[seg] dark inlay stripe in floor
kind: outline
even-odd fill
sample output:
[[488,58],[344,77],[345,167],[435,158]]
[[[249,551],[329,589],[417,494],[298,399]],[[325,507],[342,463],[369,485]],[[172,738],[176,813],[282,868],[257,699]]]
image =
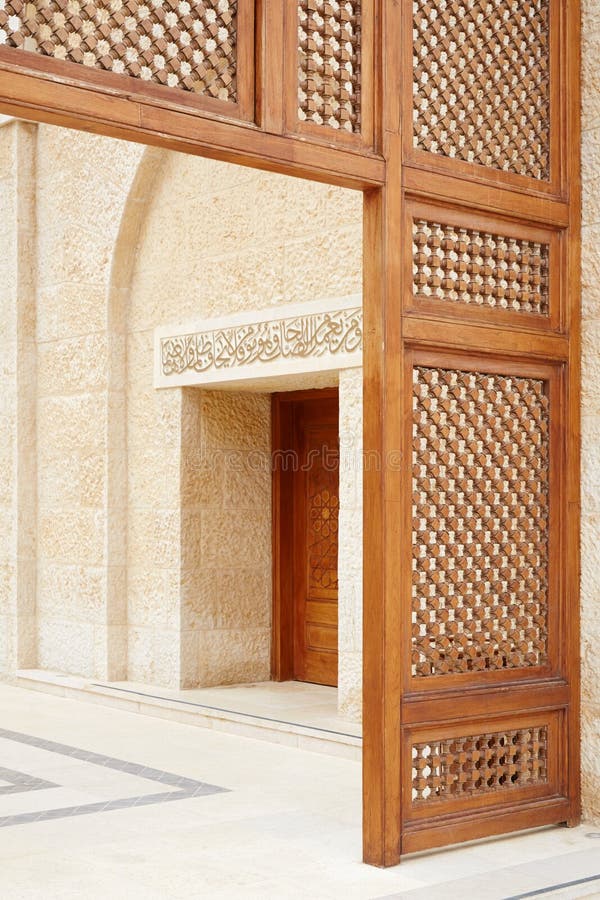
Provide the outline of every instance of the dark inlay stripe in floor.
[[[0,817],[0,828],[9,826],[149,805],[227,792],[226,788],[184,777],[150,767],[29,735],[0,728],[0,739],[17,742],[40,750],[64,756],[171,787],[177,790],[79,805],[11,815]],[[10,782],[5,788],[0,787],[0,795],[22,791],[61,787],[56,784],[22,773],[0,767],[0,781]]]

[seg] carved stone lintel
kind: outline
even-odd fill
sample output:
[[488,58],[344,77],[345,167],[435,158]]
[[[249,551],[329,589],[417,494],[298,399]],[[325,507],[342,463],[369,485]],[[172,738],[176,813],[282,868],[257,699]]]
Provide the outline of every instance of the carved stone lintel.
[[260,320],[258,312],[254,321],[248,321],[248,314],[214,322],[214,327],[174,333],[175,329],[157,331],[156,385],[161,386],[221,382],[229,380],[238,380],[246,374],[250,378],[293,371],[344,368],[350,365],[360,365],[363,331],[362,308],[353,296],[351,305],[348,300],[323,303],[315,302],[298,307],[284,307],[270,311],[271,318]]

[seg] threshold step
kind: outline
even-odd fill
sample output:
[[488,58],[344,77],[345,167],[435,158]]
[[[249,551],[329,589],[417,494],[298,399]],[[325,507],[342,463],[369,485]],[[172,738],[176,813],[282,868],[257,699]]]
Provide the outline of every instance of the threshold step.
[[[332,722],[314,723],[315,716],[294,715],[294,709],[299,710],[298,703],[286,707],[285,686],[268,683],[253,685],[237,685],[230,688],[202,689],[187,691],[172,691],[156,687],[125,682],[103,683],[65,674],[36,669],[19,671],[14,681],[17,686],[88,702],[95,703],[198,727],[209,728],[227,733],[349,759],[360,760],[362,752],[362,741],[359,724],[345,722],[332,716]],[[256,708],[264,695],[268,702],[267,690],[274,694],[277,700],[265,714],[256,712]],[[306,694],[316,694],[320,687],[308,685]],[[305,714],[309,699],[304,699],[301,708]],[[253,702],[243,702],[246,691]],[[302,698],[303,686],[298,685],[298,695]],[[313,719],[307,723],[303,718]]]

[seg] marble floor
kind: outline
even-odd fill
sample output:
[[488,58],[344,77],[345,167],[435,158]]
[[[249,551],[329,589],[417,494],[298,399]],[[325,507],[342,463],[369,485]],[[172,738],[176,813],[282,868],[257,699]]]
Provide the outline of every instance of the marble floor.
[[17,673],[16,686],[80,700],[190,725],[285,745],[359,761],[362,753],[361,723],[340,717],[337,710],[337,688],[297,682],[264,682],[199,689],[175,690],[127,681],[103,683],[48,670],[22,670]]
[[200,707],[267,719],[276,722],[355,736],[361,736],[361,724],[339,717],[337,709],[337,688],[321,685],[290,681],[286,682],[263,682],[176,691],[162,688],[151,689],[146,685],[130,682],[113,682],[107,685],[124,693],[136,693],[142,695],[154,694],[161,697],[196,704]]
[[0,684],[0,897],[5,898],[157,898],[234,898],[344,900],[485,898],[491,900],[533,897],[600,897],[600,827],[552,828],[408,858],[396,869],[381,871],[360,864],[360,764],[355,761],[156,718]]

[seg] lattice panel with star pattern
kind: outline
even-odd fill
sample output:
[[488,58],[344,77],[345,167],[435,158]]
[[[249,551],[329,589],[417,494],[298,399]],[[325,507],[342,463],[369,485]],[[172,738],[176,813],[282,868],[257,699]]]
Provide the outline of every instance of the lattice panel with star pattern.
[[413,291],[416,298],[440,300],[549,316],[549,244],[492,233],[479,229],[457,226],[416,218],[413,223]]
[[352,133],[359,133],[361,129],[361,0],[298,0],[298,116],[300,120],[327,127]]
[[308,588],[309,596],[317,596],[338,591],[338,539],[339,497],[337,483],[337,466],[326,467],[320,459],[312,465],[309,475],[309,492],[307,508],[308,520]]
[[413,373],[413,502],[412,675],[422,677],[540,666],[547,660],[549,485],[549,402],[544,379],[416,366]]
[[417,742],[412,747],[412,801],[415,805],[454,799],[517,788],[529,787],[546,783],[548,779],[548,726],[539,726],[468,736]]
[[232,103],[237,101],[237,0],[148,0],[144,3],[134,0],[39,0],[34,3],[23,0],[1,0],[0,5],[0,44],[96,68]]
[[550,175],[550,0],[414,0],[413,75],[414,147],[431,153],[546,181]]

